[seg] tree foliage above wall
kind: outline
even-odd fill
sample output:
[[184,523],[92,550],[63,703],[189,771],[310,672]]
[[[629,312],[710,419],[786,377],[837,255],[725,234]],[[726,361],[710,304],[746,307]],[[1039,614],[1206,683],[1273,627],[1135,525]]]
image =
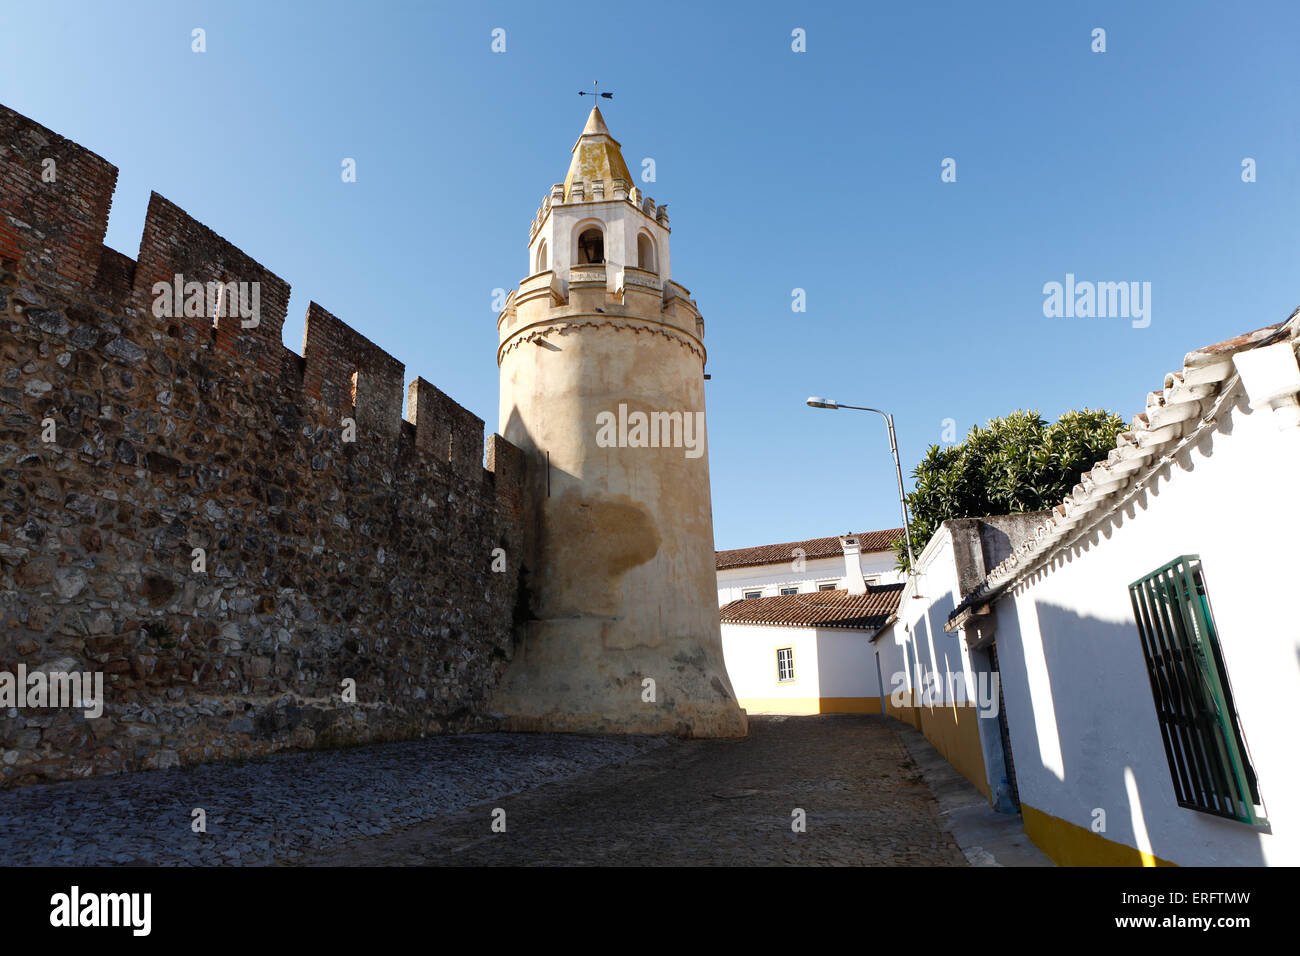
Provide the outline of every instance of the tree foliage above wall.
[[[1069,410],[1050,426],[1036,410],[1020,411],[989,421],[985,427],[974,426],[962,442],[945,447],[932,445],[912,473],[916,489],[907,497],[915,553],[919,555],[943,520],[1020,513],[1048,509],[1061,502],[1088,469],[1105,458],[1127,425],[1119,416],[1106,410]],[[892,543],[901,569],[907,567],[906,547],[901,539]]]

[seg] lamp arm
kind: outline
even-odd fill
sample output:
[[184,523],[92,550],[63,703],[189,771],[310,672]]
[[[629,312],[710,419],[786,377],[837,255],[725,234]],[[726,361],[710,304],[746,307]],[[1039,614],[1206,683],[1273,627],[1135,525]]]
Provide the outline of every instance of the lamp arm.
[[892,414],[887,413],[882,410],[870,407],[841,404],[838,407],[873,412],[882,416],[885,420],[887,426],[891,449],[891,453],[895,462],[897,480],[905,534],[905,539],[909,563],[909,573],[915,574],[915,561],[910,533],[910,522],[907,506],[905,490]]

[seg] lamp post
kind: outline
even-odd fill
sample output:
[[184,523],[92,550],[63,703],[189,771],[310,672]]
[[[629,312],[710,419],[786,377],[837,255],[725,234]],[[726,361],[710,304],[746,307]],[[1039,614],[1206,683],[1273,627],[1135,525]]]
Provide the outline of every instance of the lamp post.
[[898,488],[903,519],[907,552],[909,564],[908,573],[913,576],[917,573],[913,554],[909,519],[900,460],[897,447],[893,416],[881,410],[873,408],[839,403],[833,400],[810,396],[805,403],[810,407],[828,409],[849,409],[873,412],[882,416],[886,421],[893,458],[895,462]]

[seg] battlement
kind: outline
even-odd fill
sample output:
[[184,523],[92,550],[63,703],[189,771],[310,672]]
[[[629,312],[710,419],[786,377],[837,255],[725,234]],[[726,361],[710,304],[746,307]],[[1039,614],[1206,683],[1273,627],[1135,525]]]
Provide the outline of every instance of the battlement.
[[96,154],[0,104],[0,259],[15,260],[19,274],[37,283],[64,290],[93,286],[99,268],[102,245],[119,170]]
[[564,201],[564,183],[554,184],[539,206],[531,223],[529,233],[530,240],[542,226],[554,206],[577,205],[585,203],[612,201],[624,202],[640,211],[670,232],[667,204],[657,206],[654,199],[646,196],[636,186],[631,186],[623,179],[617,178],[608,186],[601,180],[586,181],[578,179],[572,185],[569,203]]
[[[8,716],[0,725],[0,787],[270,753],[289,748],[336,746],[495,726],[486,701],[514,650],[528,595],[524,585],[533,523],[522,452],[497,434],[483,442],[484,422],[420,377],[409,385],[409,421],[403,421],[405,365],[313,300],[307,308],[301,357],[282,343],[290,284],[162,196],[150,196],[137,259],[103,246],[117,170],[99,156],[0,106],[0,541],[0,672],[39,668],[95,672],[103,679],[102,714],[92,719],[69,707]],[[353,700],[338,693],[345,679],[356,687]]]
[[[266,375],[268,391],[298,392],[336,424],[346,416],[355,420],[358,439],[394,451],[403,435],[403,394],[404,364],[315,302],[308,306],[301,357],[282,344],[290,289],[289,283],[158,193],[150,195],[137,259],[103,246],[118,170],[103,158],[6,107],[0,106],[0,261],[15,273],[20,287],[43,287],[70,297],[91,296],[122,311],[129,327],[122,333],[139,348],[174,340],[232,363],[234,375]],[[410,383],[408,416],[414,447],[468,477],[484,462],[483,422],[419,377]]]
[[449,464],[453,472],[462,475],[471,475],[482,466],[481,445],[484,421],[460,405],[422,378],[417,377],[408,387],[408,415],[415,428],[415,446],[433,456],[436,461]]
[[395,442],[399,433],[402,407],[402,386],[405,368],[403,364],[315,302],[310,302],[306,317],[303,342],[303,387],[307,397],[321,402],[328,411],[337,417],[352,416],[360,432],[376,432],[384,444]]

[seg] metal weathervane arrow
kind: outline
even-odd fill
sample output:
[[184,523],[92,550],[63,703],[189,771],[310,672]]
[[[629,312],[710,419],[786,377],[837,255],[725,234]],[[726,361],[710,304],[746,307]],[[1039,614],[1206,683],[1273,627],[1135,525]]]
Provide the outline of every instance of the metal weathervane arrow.
[[593,91],[579,91],[579,95],[584,96],[591,95],[589,96],[611,99],[613,98],[613,92],[604,92],[598,91],[598,81],[593,81]]

